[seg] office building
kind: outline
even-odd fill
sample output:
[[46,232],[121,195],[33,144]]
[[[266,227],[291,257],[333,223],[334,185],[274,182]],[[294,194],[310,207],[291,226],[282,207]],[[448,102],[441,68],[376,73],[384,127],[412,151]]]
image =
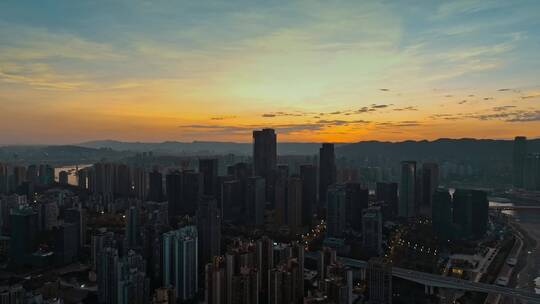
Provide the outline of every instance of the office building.
[[163,234],[162,240],[163,286],[173,286],[175,290],[175,296],[180,301],[187,301],[195,298],[198,288],[198,234],[196,226],[188,226]]
[[402,161],[401,164],[401,181],[399,187],[399,205],[398,216],[404,218],[412,218],[416,216],[416,197],[416,162],[412,161]]
[[314,210],[317,205],[317,170],[316,166],[310,165],[300,165],[300,177],[302,181],[302,225],[308,227],[312,225]]
[[260,226],[264,225],[264,215],[266,202],[265,191],[266,187],[264,178],[255,176],[248,178],[246,190],[246,200],[247,216],[247,220],[250,225],[256,226]]
[[439,184],[439,167],[437,163],[422,163],[422,175],[421,173],[422,184],[421,190],[422,196],[420,210],[422,215],[430,217],[431,215],[432,201],[433,195],[437,189]]
[[526,162],[526,157],[528,152],[527,149],[527,138],[523,136],[518,136],[514,138],[513,151],[513,183],[514,187],[519,188],[524,188],[524,177],[526,165],[525,160]]
[[346,227],[346,193],[345,189],[343,185],[334,185],[329,188],[327,192],[327,237],[337,238],[341,237]]
[[197,213],[197,221],[199,257],[200,264],[204,265],[210,262],[214,256],[219,256],[221,253],[221,216],[220,211],[217,207],[217,200],[212,196],[202,196]]
[[273,129],[253,130],[253,176],[260,176],[264,178],[266,183],[266,197],[269,202],[274,203],[274,188],[275,174],[277,162],[277,137]]
[[459,234],[461,238],[470,239],[479,239],[485,235],[487,228],[489,205],[486,192],[478,190],[460,189],[456,189],[453,196],[453,214],[454,222],[459,228]]
[[217,192],[218,163],[218,159],[214,158],[207,159],[199,159],[199,171],[202,175],[203,181],[203,189],[202,194],[215,196]]
[[328,143],[323,143],[319,151],[319,206],[323,208],[326,207],[326,203],[328,188],[332,185],[336,183],[336,166],[335,159],[334,144]]
[[[183,200],[182,193],[182,173],[176,170],[169,172],[166,176],[166,190],[167,196],[169,217],[173,217],[181,215],[183,210],[182,207]],[[149,194],[151,196],[153,195],[152,190],[152,185],[153,181],[151,172],[150,183],[151,186]],[[161,175],[161,174],[154,172],[154,182],[157,187],[157,174]],[[160,194],[155,191],[154,195],[158,196]],[[154,201],[160,201],[158,200],[151,200]]]
[[346,198],[346,219],[348,226],[358,231],[362,229],[362,213],[364,209],[368,208],[369,200],[369,190],[362,188],[360,183],[354,182],[349,182],[345,184]]
[[448,190],[449,189],[437,189],[433,195],[432,202],[432,223],[433,229],[435,233],[440,239],[444,240],[448,240],[453,238],[454,232],[453,226],[452,199]]
[[[163,201],[163,178],[161,173],[155,169],[149,173],[149,180],[148,201],[154,201],[159,202]],[[181,187],[181,181],[175,179],[173,184],[171,184],[171,188]],[[168,178],[167,181],[167,195],[169,195],[169,189]],[[176,189],[170,190],[175,193]],[[178,177],[179,180],[182,177]]]
[[387,261],[382,258],[371,258],[368,262],[367,275],[368,279],[369,299],[368,303],[373,304],[392,304],[392,270],[390,265]]
[[371,208],[364,209],[362,213],[362,244],[365,249],[371,253],[377,255],[382,255],[382,216],[380,208],[376,207],[369,207]]
[[11,263],[16,266],[21,266],[28,264],[30,255],[35,251],[38,233],[38,215],[31,208],[25,208],[23,209],[12,209],[10,218],[11,230],[11,236],[10,251]]
[[228,222],[240,222],[244,221],[243,216],[243,196],[242,189],[240,181],[236,180],[231,181],[227,181],[222,184],[222,202],[221,207],[222,217],[223,221]]
[[302,229],[302,179],[298,176],[293,176],[288,179],[287,190],[287,201],[286,205],[287,211],[287,224],[292,235],[301,233]]
[[390,207],[392,216],[396,216],[398,213],[398,184],[391,182],[376,182],[376,200],[385,203]]

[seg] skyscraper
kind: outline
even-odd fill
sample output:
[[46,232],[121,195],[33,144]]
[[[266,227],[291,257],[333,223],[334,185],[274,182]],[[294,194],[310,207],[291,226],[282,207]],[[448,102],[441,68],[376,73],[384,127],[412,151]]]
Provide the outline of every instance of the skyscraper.
[[148,197],[148,190],[149,184],[148,186],[149,177],[148,173],[144,168],[136,167],[132,170],[133,174],[133,193],[138,199],[143,201],[147,199]]
[[368,208],[369,198],[369,190],[362,188],[360,183],[354,182],[349,182],[345,184],[346,198],[346,220],[348,225],[357,231],[362,229],[362,213],[364,209]]
[[[166,189],[168,205],[168,212],[170,217],[181,215],[182,211],[182,175],[179,171],[175,170],[170,172],[166,175]],[[158,173],[161,181],[161,174],[154,171],[154,179],[151,172],[150,179],[150,191],[149,196],[159,196],[159,192],[151,190],[154,182],[156,187],[158,186],[157,179]],[[154,201],[154,199],[151,200]]]
[[363,247],[372,253],[378,255],[382,255],[382,216],[380,208],[376,207],[371,207],[363,210],[362,215],[362,234],[363,238],[362,241]]
[[273,129],[253,130],[253,175],[263,177],[266,182],[266,197],[270,202],[274,203],[274,178],[277,162],[277,137]]
[[302,222],[302,181],[300,177],[296,176],[289,177],[287,188],[287,223],[291,233],[293,234],[297,234],[301,232]]
[[489,205],[486,192],[478,190],[462,189],[458,189],[454,192],[453,199],[453,214],[454,222],[458,225],[461,238],[470,238],[477,239],[482,237],[486,233],[488,218]]
[[211,196],[202,196],[197,213],[197,224],[200,259],[200,263],[203,265],[210,262],[214,256],[219,256],[221,253],[221,215],[219,210],[217,207],[217,200]]
[[128,248],[135,248],[139,246],[140,240],[140,236],[139,217],[138,210],[136,206],[132,206],[127,210],[126,233],[126,241]]
[[341,237],[346,226],[346,191],[342,185],[334,185],[328,189],[327,194],[327,237],[337,238]]
[[371,258],[368,263],[367,273],[368,279],[369,299],[369,303],[382,304],[392,304],[392,270],[390,265],[382,258]]
[[264,216],[266,200],[265,195],[265,180],[261,177],[250,177],[247,182],[246,195],[247,217],[249,224],[256,226],[260,226],[264,225]]
[[179,301],[186,301],[194,298],[198,288],[198,235],[196,226],[187,226],[180,229],[168,232],[162,235],[163,279],[163,286],[173,286],[175,290],[175,295]]
[[420,207],[421,214],[427,216],[431,216],[432,198],[439,184],[439,167],[437,163],[423,163],[422,168],[422,203]]
[[[148,200],[151,201],[161,202],[163,199],[163,178],[161,173],[155,169],[153,171],[149,173],[149,181]],[[168,193],[169,189],[167,188],[167,194],[168,196]],[[182,183],[181,182],[174,180],[178,183]],[[167,187],[170,186],[167,183]],[[176,184],[174,185],[178,185],[180,184]],[[171,210],[170,208],[169,211]]]
[[523,188],[524,186],[525,161],[527,153],[527,141],[526,137],[522,136],[518,136],[514,138],[513,153],[513,186],[519,188]]
[[452,203],[450,194],[448,189],[437,189],[433,195],[432,203],[432,224],[434,232],[438,235],[440,239],[445,240],[451,239],[453,236],[453,228],[452,207]]
[[242,221],[242,208],[243,196],[240,181],[236,180],[226,181],[222,184],[222,201],[221,206],[222,218],[224,222],[235,222]]
[[205,195],[216,195],[217,190],[218,163],[218,159],[214,158],[209,158],[205,159],[199,159],[199,171],[203,176],[203,189],[202,193]]
[[396,216],[398,213],[398,184],[391,182],[376,182],[376,201],[382,201],[389,205],[391,210],[392,216]]
[[540,190],[540,153],[528,153],[525,159],[525,164],[523,172],[523,179],[522,188],[526,189],[531,191]]
[[197,205],[199,200],[202,195],[203,187],[203,180],[202,175],[198,172],[187,170],[182,171],[182,213],[188,214],[192,216],[196,214]]
[[275,177],[275,186],[274,197],[275,223],[276,227],[280,227],[287,224],[287,211],[288,187],[289,171],[287,165],[279,165]]
[[14,265],[20,266],[26,264],[29,260],[29,256],[34,252],[36,245],[38,229],[38,215],[31,208],[27,208],[23,209],[11,209],[11,231],[10,254],[11,260]]
[[300,165],[300,177],[302,181],[302,226],[311,226],[313,217],[313,212],[317,202],[317,168],[312,165]]
[[328,187],[336,183],[336,168],[334,148],[334,144],[330,143],[323,143],[319,151],[319,207],[326,207],[326,203]]
[[411,218],[416,216],[416,162],[412,161],[402,161],[401,164],[401,181],[399,187],[399,205],[398,216],[406,218]]

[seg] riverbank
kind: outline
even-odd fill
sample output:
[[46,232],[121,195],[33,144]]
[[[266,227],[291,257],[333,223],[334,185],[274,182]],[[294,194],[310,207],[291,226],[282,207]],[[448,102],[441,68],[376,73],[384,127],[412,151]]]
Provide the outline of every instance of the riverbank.
[[522,233],[525,243],[525,247],[519,260],[525,262],[517,274],[516,279],[516,288],[522,289],[528,289],[539,294],[540,292],[535,286],[534,281],[539,275],[539,263],[538,263],[540,255],[540,232],[537,228],[537,224],[518,222],[520,221],[511,221],[514,223],[514,227]]

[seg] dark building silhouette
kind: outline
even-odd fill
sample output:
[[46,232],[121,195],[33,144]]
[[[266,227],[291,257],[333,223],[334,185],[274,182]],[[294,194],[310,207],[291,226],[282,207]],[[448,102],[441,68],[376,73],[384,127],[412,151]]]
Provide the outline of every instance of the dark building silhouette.
[[417,189],[416,184],[416,161],[402,161],[401,164],[401,179],[399,187],[399,201],[398,216],[405,218],[412,218],[416,216],[417,212],[417,197],[416,193]]
[[114,164],[114,193],[122,197],[128,197],[130,194],[132,189],[131,188],[132,184],[131,179],[131,175],[129,166],[122,164]]
[[525,164],[523,172],[523,180],[522,187],[527,190],[533,191],[540,190],[540,153],[528,153],[525,159]]
[[203,191],[202,191],[204,195],[211,195],[215,196],[217,192],[218,180],[217,182],[218,172],[218,159],[214,158],[208,159],[199,159],[199,171],[203,176]]
[[346,227],[346,191],[344,185],[334,185],[329,188],[327,194],[327,237],[337,238],[341,237]]
[[265,182],[264,178],[255,176],[248,178],[246,190],[247,219],[248,223],[255,226],[260,226],[264,225],[264,215],[266,202],[265,193]]
[[298,234],[301,230],[302,222],[302,179],[298,176],[292,176],[288,178],[287,187],[287,204],[286,202],[287,213],[286,211],[287,224],[292,234]]
[[420,208],[422,214],[426,216],[431,216],[432,198],[439,184],[439,167],[437,163],[423,163],[422,168],[422,172],[421,176],[422,180],[422,188],[421,186],[422,194],[422,202]]
[[176,170],[169,172],[166,176],[166,190],[167,194],[168,208],[169,216],[172,217],[176,216],[181,215],[182,211],[182,176],[181,172]]
[[150,201],[154,201],[159,202],[163,201],[163,179],[162,175],[159,171],[155,170],[154,170],[149,173],[149,183],[148,200]]
[[385,202],[389,206],[392,211],[392,215],[395,216],[398,214],[398,184],[391,182],[376,182],[376,200]]
[[275,220],[275,224],[279,227],[287,224],[287,202],[288,190],[287,190],[289,174],[288,165],[279,165],[277,171],[275,178],[275,189],[274,194],[275,202],[274,200]]
[[221,216],[220,211],[217,207],[217,202],[215,198],[211,196],[202,196],[197,212],[197,224],[199,248],[199,264],[204,265],[210,262],[214,256],[219,256],[221,253]]
[[36,241],[38,230],[38,214],[31,209],[27,208],[28,209],[13,209],[11,212],[11,236],[10,251],[11,263],[16,266],[21,266],[29,263],[30,259],[30,255],[35,251]]
[[369,200],[369,190],[362,188],[360,183],[354,182],[350,182],[345,184],[346,199],[346,220],[349,226],[358,231],[362,229],[362,215],[364,209],[368,208]]
[[367,274],[368,279],[369,299],[369,303],[382,304],[392,304],[392,270],[390,265],[387,261],[382,258],[371,258],[368,263]]
[[277,162],[277,137],[273,129],[253,130],[253,176],[260,176],[264,178],[266,182],[266,197],[270,202],[274,203],[274,178]]
[[458,189],[454,192],[453,199],[453,216],[454,222],[459,228],[459,237],[468,239],[470,238],[477,239],[485,235],[487,227],[488,217],[488,211],[489,205],[486,192],[478,190]]
[[66,171],[60,171],[59,174],[59,184],[64,185],[68,185],[68,172]]
[[319,151],[319,207],[325,208],[326,203],[328,187],[336,183],[336,166],[335,159],[334,144],[330,143],[323,143]]
[[202,176],[199,172],[195,172],[190,170],[186,170],[182,172],[182,212],[188,214],[192,216],[195,215],[197,209],[197,205],[202,194],[203,188],[203,180]]
[[434,192],[432,202],[432,224],[434,232],[438,235],[440,239],[444,240],[448,240],[453,238],[454,229],[453,225],[452,204],[452,199],[448,190],[449,189],[439,189]]
[[300,175],[302,182],[302,221],[303,226],[311,226],[313,218],[314,208],[317,202],[317,170],[316,166],[310,165],[300,165]]
[[242,215],[242,209],[243,195],[240,181],[236,180],[230,181],[225,181],[222,186],[222,202],[221,206],[222,218],[224,222],[239,222],[243,220]]
[[525,165],[527,153],[527,141],[526,137],[522,136],[518,136],[514,138],[513,153],[513,183],[514,187],[520,188],[524,188]]
[[364,249],[373,254],[378,255],[382,255],[382,215],[381,211],[379,207],[371,207],[363,210],[362,213],[361,224],[362,222],[362,244]]

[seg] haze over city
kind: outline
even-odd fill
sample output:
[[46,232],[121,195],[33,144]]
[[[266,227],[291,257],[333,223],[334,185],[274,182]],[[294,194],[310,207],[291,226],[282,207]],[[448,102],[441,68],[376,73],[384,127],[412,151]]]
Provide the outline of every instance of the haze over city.
[[130,141],[205,140],[247,142],[252,128],[271,127],[279,131],[281,141],[352,142],[364,140],[388,140],[392,141],[466,137],[511,139],[517,133],[531,137],[538,136],[540,91],[538,46],[540,42],[538,13],[540,5],[537,1],[494,1],[461,0],[457,1],[271,1],[205,1],[189,2],[115,1],[101,2],[71,1],[1,1],[0,6],[0,116],[0,144],[63,144],[105,139]]

